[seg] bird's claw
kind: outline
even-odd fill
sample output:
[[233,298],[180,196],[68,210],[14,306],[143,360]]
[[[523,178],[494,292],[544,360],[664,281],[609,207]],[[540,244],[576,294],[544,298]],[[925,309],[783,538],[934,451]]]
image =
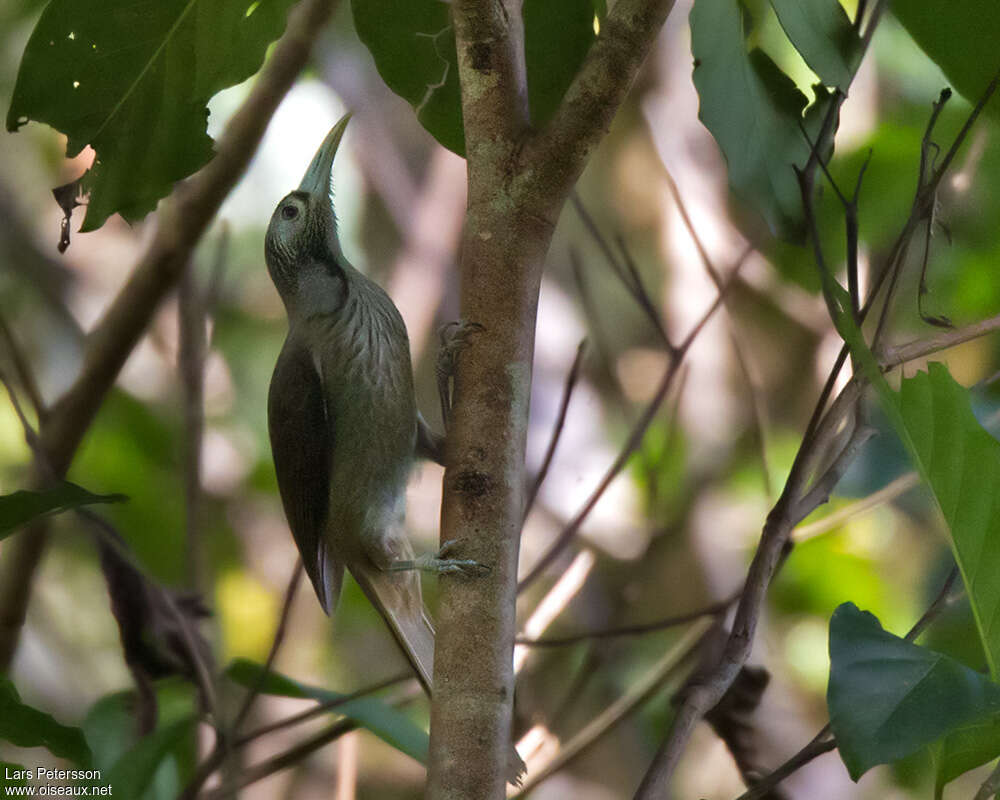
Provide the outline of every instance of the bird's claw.
[[439,330],[440,347],[437,358],[436,373],[444,425],[447,431],[452,404],[451,380],[454,376],[458,355],[467,344],[471,335],[485,331],[485,327],[479,323],[462,319],[444,324]]
[[397,561],[390,565],[389,571],[418,570],[437,574],[462,575],[469,577],[478,577],[490,571],[489,567],[474,560],[466,559],[448,558],[447,555],[452,552],[461,540],[452,540],[444,543],[436,554],[424,554],[411,561]]

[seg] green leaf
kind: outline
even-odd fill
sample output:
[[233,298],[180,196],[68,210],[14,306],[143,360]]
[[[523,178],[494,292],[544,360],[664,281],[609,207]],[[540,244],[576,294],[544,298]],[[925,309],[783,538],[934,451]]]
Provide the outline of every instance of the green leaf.
[[196,692],[190,684],[174,678],[156,682],[157,728],[145,738],[137,739],[136,711],[139,702],[133,691],[118,692],[101,697],[89,710],[82,726],[94,756],[94,767],[101,771],[102,777],[98,784],[114,786],[114,796],[140,800],[174,800],[188,783],[196,765],[196,734],[195,722],[198,712]]
[[180,744],[188,737],[193,735],[197,721],[197,715],[192,715],[165,726],[159,728],[137,742],[134,747],[124,753],[107,774],[107,781],[114,789],[115,795],[128,798],[138,798],[148,788],[165,759],[173,754]]
[[0,540],[20,527],[39,517],[49,514],[62,512],[86,505],[124,502],[128,499],[124,494],[96,495],[73,483],[65,482],[53,487],[39,491],[18,491],[8,495],[0,496]]
[[931,489],[950,531],[953,549],[965,584],[992,676],[997,679],[1000,662],[1000,505],[997,500],[1000,487],[1000,443],[981,427],[973,413],[966,390],[953,379],[943,364],[930,362],[928,369],[902,381],[899,394],[889,399],[895,400],[902,437],[909,447],[917,468]]
[[93,759],[81,729],[59,723],[51,716],[21,702],[18,692],[10,679],[0,678],[0,740],[6,740],[19,747],[45,747],[53,754],[87,768]]
[[815,87],[817,100],[804,115],[808,100],[767,55],[757,48],[748,52],[746,41],[752,23],[744,7],[730,0],[698,0],[691,11],[690,20],[695,67],[693,77],[700,99],[699,118],[711,132],[728,163],[729,184],[734,192],[747,206],[758,209],[775,235],[794,242],[803,242],[805,233],[800,192],[793,166],[804,166],[810,156],[811,148],[800,127],[804,125],[811,139],[815,140],[827,108],[828,93],[821,86]]
[[872,766],[900,759],[935,741],[951,730],[1000,711],[1000,687],[956,661],[886,632],[872,614],[860,611],[853,603],[845,603],[835,611],[830,624],[830,649],[831,669],[827,697],[831,727],[848,772],[855,781]]
[[861,55],[861,42],[842,6],[835,0],[770,0],[772,5],[786,34],[809,66],[826,86],[836,86],[846,91],[852,80]]
[[[259,690],[265,694],[304,699],[313,699],[322,703],[344,701],[330,711],[350,718],[392,746],[420,762],[426,764],[428,751],[428,735],[413,723],[410,719],[395,709],[376,699],[369,697],[350,699],[345,695],[301,683],[279,673],[270,670]],[[235,659],[224,672],[231,680],[248,688],[257,687],[263,671],[262,666],[245,659]]]
[[134,0],[51,0],[33,31],[23,57],[7,119],[7,128],[13,132],[30,119],[48,124],[67,135],[67,155],[74,157],[88,144],[97,152],[95,164],[84,177],[83,188],[91,194],[82,230],[95,230],[115,211],[131,222],[143,218],[171,189],[173,183],[192,174],[213,156],[212,141],[206,132],[208,100],[221,89],[240,83],[259,69],[269,43],[281,34],[292,0],[167,0],[137,6]]
[[990,761],[1000,755],[1000,715],[994,714],[986,718],[958,727],[932,746],[931,753],[935,769],[935,788],[939,794],[945,785],[966,772]]
[[[1000,39],[1000,4],[993,0],[952,0],[945,5],[935,0],[894,0],[891,6],[893,12],[924,52],[938,65],[955,88],[972,103],[977,102],[1000,66],[997,59],[997,43]],[[1000,115],[1000,103],[993,101],[987,106],[994,116]]]
[[[420,122],[442,145],[464,156],[464,131],[462,123],[456,47],[450,16],[450,5],[439,0],[351,0],[357,35],[370,51],[380,74],[389,87],[413,106]],[[594,38],[593,24],[596,8],[594,0],[525,0],[522,10],[525,32],[525,54],[529,100],[533,124],[542,125],[551,117],[576,73]]]

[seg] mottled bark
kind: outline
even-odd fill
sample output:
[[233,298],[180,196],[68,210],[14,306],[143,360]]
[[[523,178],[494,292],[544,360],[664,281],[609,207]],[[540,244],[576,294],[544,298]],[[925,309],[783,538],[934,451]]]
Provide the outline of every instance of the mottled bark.
[[510,744],[517,565],[524,496],[524,460],[538,296],[544,260],[558,216],[589,156],[605,134],[674,0],[618,0],[553,121],[539,131],[531,128],[528,116],[520,3],[515,0],[454,0],[452,11],[458,52],[468,168],[469,194],[460,265],[462,318],[483,327],[470,335],[458,361],[455,402],[449,435],[441,531],[442,541],[460,540],[460,557],[471,557],[492,568],[482,579],[442,578],[431,727],[431,755],[428,797],[439,800],[503,798]]

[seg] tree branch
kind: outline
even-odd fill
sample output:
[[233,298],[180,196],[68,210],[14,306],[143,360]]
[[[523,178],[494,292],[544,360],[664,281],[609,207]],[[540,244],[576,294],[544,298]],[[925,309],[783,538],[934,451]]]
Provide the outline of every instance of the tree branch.
[[[40,432],[41,447],[57,475],[64,476],[80,443],[122,367],[165,295],[177,284],[193,250],[226,197],[242,175],[253,156],[274,111],[307,62],[313,45],[337,0],[304,0],[290,13],[288,25],[245,102],[235,114],[218,142],[216,157],[191,179],[178,185],[159,211],[156,234],[129,279],[89,337],[80,376],[51,409]],[[48,541],[41,528],[33,526],[13,540],[7,550],[0,586],[0,672],[8,669],[16,647],[26,611],[33,577]]]
[[585,161],[609,125],[672,4],[672,0],[619,0],[551,124],[539,138],[530,138],[520,0],[455,0],[451,5],[458,57],[469,185],[468,204],[461,251],[461,317],[482,326],[459,356],[454,379],[456,400],[449,427],[441,523],[441,541],[462,540],[468,556],[492,567],[489,573],[473,581],[447,575],[441,582],[431,727],[428,797],[434,800],[483,800],[503,797],[510,752],[517,561],[525,495],[524,463],[536,315],[543,263],[558,216]]
[[674,0],[618,0],[602,22],[600,32],[555,114],[545,129],[527,144],[523,153],[523,163],[532,165],[535,169],[533,182],[539,192],[564,198],[572,188],[592,152],[608,131],[614,116],[629,91],[633,81],[674,4]]

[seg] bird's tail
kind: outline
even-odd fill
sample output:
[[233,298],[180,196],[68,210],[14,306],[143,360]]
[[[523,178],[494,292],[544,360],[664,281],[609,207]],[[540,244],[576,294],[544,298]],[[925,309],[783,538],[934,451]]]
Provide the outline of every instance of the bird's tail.
[[361,558],[358,562],[349,564],[350,572],[387,624],[402,651],[414,669],[419,680],[426,692],[430,695],[433,682],[434,629],[423,608],[419,574],[415,571],[388,572]]
[[[423,607],[419,574],[416,570],[391,572],[380,569],[364,558],[348,565],[352,575],[386,622],[401,649],[413,667],[419,680],[429,697],[432,693],[433,681],[434,629]],[[519,786],[526,766],[512,744],[508,758],[507,779],[512,785]]]

